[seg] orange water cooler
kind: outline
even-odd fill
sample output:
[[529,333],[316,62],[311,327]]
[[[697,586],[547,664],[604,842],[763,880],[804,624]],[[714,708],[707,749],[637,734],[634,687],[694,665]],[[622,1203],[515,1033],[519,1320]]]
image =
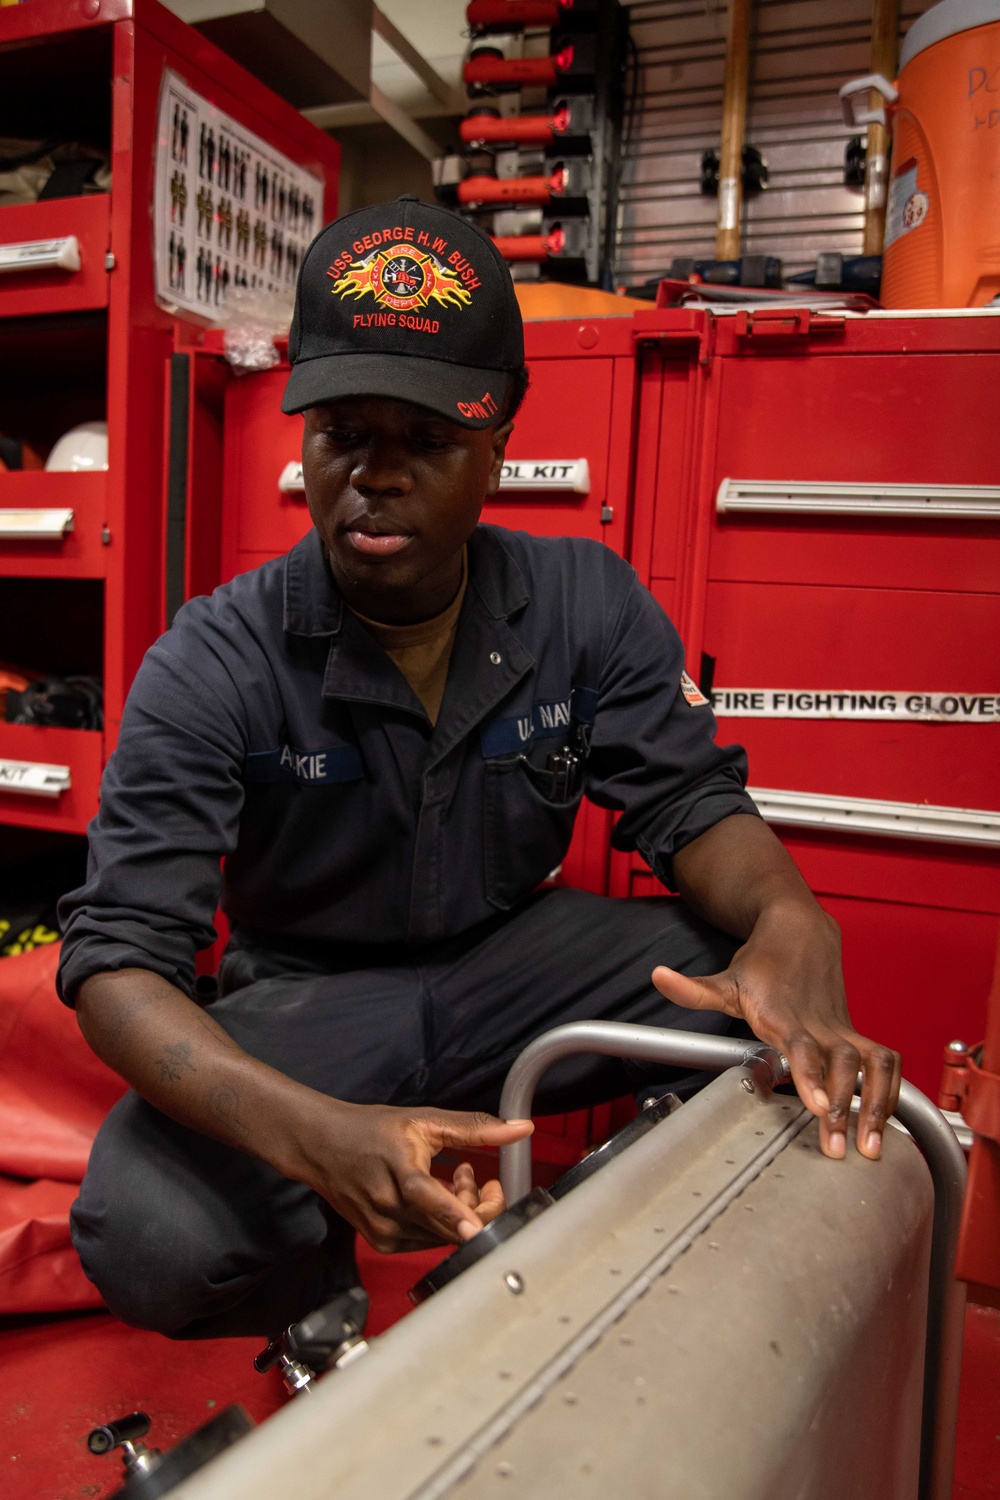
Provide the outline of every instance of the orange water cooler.
[[[846,122],[853,127],[887,119],[892,131],[892,165],[887,204],[881,297],[888,308],[980,307],[1000,296],[1000,0],[944,0],[914,21],[902,44],[899,76],[894,84],[878,73],[850,82],[840,91]],[[882,94],[887,107],[859,109],[870,89]]]

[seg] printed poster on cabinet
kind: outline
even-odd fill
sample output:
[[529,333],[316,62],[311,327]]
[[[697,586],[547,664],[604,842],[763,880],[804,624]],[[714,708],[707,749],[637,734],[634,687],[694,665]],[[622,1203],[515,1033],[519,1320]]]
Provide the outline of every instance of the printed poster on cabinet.
[[306,249],[322,224],[324,182],[302,168],[192,90],[177,74],[165,69],[161,83],[154,196],[155,287],[157,300],[172,311],[193,313],[214,322],[223,322],[235,288],[258,292],[271,313],[285,308],[290,322],[298,270]]

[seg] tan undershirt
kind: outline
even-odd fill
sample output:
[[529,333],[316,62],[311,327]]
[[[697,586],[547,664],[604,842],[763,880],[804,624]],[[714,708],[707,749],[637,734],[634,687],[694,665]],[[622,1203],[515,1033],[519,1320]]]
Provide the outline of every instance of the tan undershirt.
[[453,601],[441,614],[427,621],[408,625],[392,625],[371,620],[354,610],[359,621],[393,660],[422,704],[432,724],[436,723],[442,701],[459,615],[467,585],[468,571],[467,553],[463,550],[462,577],[459,589]]

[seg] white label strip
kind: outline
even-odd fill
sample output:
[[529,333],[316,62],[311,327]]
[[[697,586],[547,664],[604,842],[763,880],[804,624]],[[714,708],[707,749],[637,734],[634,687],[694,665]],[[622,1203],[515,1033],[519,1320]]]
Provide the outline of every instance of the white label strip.
[[573,460],[565,459],[539,460],[509,460],[503,464],[501,472],[500,491],[532,490],[537,491],[560,491],[583,495],[590,493],[589,463],[586,458]]
[[934,693],[891,691],[722,688],[712,690],[712,706],[717,715],[724,717],[819,719],[895,720],[943,723],[994,724],[1000,722],[1000,693]]
[[8,759],[0,759],[0,792],[24,794],[53,799],[58,797],[71,786],[71,767],[44,763],[26,762]]
[[60,541],[67,533],[73,531],[74,515],[73,509],[25,509],[0,509],[0,540],[15,540],[19,541],[40,540]]
[[0,272],[29,271],[48,269],[57,269],[73,272],[80,271],[81,263],[78,238],[73,235],[60,238],[0,245]]
[[749,793],[767,823],[795,826],[817,826],[844,831],[901,838],[993,846],[1000,846],[1000,812],[837,796],[775,789],[747,787]]
[[[587,458],[572,460],[561,459],[547,460],[513,460],[504,463],[501,473],[500,491],[514,491],[563,492],[585,495],[590,493],[589,464]],[[291,461],[286,464],[279,477],[278,488],[283,493],[303,492],[302,462]]]
[[802,483],[798,482],[741,480],[723,478],[717,493],[717,509],[720,514],[743,512],[939,518],[978,520],[1000,517],[1000,487],[935,485]]

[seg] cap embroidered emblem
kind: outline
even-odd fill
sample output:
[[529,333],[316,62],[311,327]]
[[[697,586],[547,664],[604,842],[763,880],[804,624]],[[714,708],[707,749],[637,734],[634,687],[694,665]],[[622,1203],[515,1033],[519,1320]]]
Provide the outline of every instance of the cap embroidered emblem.
[[[406,312],[425,307],[431,299],[445,306],[464,307],[472,303],[472,294],[462,283],[456,272],[444,266],[430,253],[408,246],[404,248],[385,246],[361,260],[352,262],[332,287],[333,294],[343,298],[373,295],[376,302],[397,312]],[[337,275],[332,267],[328,275]]]

